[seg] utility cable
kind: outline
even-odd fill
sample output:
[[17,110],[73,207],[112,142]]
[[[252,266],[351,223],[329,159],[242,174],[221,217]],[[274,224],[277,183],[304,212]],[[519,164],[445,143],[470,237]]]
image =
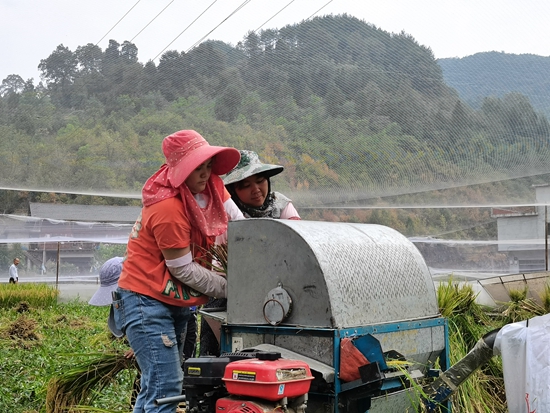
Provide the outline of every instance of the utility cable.
[[141,0],[139,0],[122,16],[108,32],[96,43],[96,47],[115,27],[134,9]]
[[131,42],[140,34],[155,20],[175,1],[176,0],[172,0],[169,4],[164,7],[161,11],[138,32],[130,41]]
[[154,61],[171,45],[186,31],[207,11],[219,0],[214,0],[200,15],[196,18],[180,33],[163,49],[152,59]]
[[[117,26],[134,8],[139,4],[141,0],[138,0],[110,29],[103,36],[100,40],[96,42],[95,46],[98,46],[99,43]],[[76,133],[81,127],[82,126],[78,126],[71,136],[74,136]]]
[[329,1],[319,9],[307,18],[306,21],[310,20],[310,19],[323,9],[327,6],[333,1],[335,0],[331,0]]
[[216,26],[210,31],[200,39],[196,42],[189,48],[186,51],[186,53],[190,51],[192,49],[199,44],[214,31],[226,21],[236,13],[243,8],[249,3],[253,0],[245,0],[242,4]]
[[260,29],[275,17],[285,9],[296,0],[291,0],[291,1],[276,13],[266,21],[254,31],[254,33],[258,32]]

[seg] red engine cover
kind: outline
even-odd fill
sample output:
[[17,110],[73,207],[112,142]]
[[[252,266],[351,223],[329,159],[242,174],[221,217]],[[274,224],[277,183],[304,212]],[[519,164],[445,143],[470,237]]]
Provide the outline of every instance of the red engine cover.
[[216,411],[228,413],[279,413],[283,411],[280,406],[270,405],[265,403],[231,399],[232,398],[219,398],[216,403]]
[[308,393],[311,381],[313,378],[308,364],[302,361],[284,359],[270,360],[249,359],[232,362],[227,364],[223,378],[228,392],[234,395],[253,397],[274,401],[287,397],[292,398]]

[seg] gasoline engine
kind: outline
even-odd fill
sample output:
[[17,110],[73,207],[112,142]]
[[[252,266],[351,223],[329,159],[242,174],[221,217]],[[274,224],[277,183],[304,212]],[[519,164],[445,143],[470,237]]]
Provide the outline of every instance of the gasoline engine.
[[276,412],[301,413],[305,412],[310,384],[313,379],[309,366],[304,361],[282,359],[280,353],[273,352],[243,353],[224,354],[220,357],[202,357],[187,360],[184,366],[184,390],[187,407],[186,411],[195,413],[232,412],[253,413]]

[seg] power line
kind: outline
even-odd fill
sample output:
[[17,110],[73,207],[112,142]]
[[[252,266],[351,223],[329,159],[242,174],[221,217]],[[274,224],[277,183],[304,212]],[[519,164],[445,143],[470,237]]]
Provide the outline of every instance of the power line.
[[139,0],[122,16],[108,32],[96,43],[96,47],[115,27],[132,11],[130,10],[133,10],[141,0]]
[[192,49],[199,44],[208,36],[226,21],[236,13],[243,8],[249,3],[253,0],[246,0],[230,14],[209,32],[196,42],[189,48],[186,51],[186,53],[190,51]]
[[140,30],[130,41],[131,42],[140,34],[157,18],[176,0],[172,0],[169,4],[164,7],[159,13]]
[[152,59],[154,61],[171,45],[186,31],[207,11],[219,0],[214,0],[200,15],[196,18],[180,33],[163,49]]
[[310,19],[319,12],[323,9],[333,1],[335,0],[331,0],[329,1],[319,9],[307,18],[306,21]]
[[291,1],[276,13],[266,21],[253,32],[255,33],[258,31],[265,25],[280,13],[285,9],[296,0],[291,0]]

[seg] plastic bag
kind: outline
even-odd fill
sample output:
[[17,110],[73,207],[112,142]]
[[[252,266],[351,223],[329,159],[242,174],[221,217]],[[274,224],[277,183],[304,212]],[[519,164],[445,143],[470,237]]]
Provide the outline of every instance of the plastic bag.
[[529,320],[506,325],[498,332],[494,345],[494,354],[502,356],[504,379],[508,410],[514,413],[550,412],[550,314],[533,318]]
[[339,376],[341,380],[348,382],[360,379],[359,367],[370,363],[367,359],[354,345],[350,338],[343,338],[340,343],[340,371]]

